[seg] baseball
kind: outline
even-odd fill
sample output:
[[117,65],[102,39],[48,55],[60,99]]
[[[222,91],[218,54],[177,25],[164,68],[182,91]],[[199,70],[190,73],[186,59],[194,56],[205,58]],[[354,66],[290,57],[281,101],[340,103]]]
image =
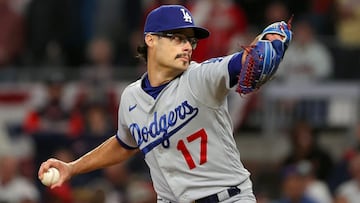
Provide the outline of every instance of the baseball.
[[43,176],[41,180],[42,183],[47,186],[50,186],[54,184],[58,181],[59,181],[60,175],[59,170],[55,168],[51,167],[53,168],[49,168],[49,170],[43,174]]

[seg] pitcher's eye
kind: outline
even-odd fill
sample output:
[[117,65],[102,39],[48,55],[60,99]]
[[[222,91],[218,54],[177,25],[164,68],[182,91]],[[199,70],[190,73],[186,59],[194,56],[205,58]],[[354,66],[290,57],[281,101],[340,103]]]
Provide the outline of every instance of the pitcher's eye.
[[148,34],[159,35],[157,36],[167,38],[169,39],[177,45],[184,44],[188,42],[189,42],[193,50],[196,48],[198,41],[198,39],[194,37],[188,37],[182,34],[165,33],[161,32],[153,32]]

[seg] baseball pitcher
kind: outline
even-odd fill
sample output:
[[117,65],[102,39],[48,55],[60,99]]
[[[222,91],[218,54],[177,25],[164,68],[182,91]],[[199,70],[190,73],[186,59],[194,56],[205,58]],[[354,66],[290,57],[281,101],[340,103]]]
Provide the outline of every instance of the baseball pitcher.
[[195,202],[199,203],[216,202],[228,202],[255,203],[256,199],[253,193],[249,172],[244,167],[240,159],[240,154],[234,141],[232,124],[227,105],[227,95],[234,85],[240,94],[248,94],[259,88],[274,75],[279,64],[282,59],[292,37],[289,23],[277,22],[267,27],[255,40],[251,45],[243,47],[243,50],[228,56],[210,59],[201,63],[191,62],[191,56],[199,40],[209,37],[210,33],[205,28],[197,27],[188,9],[179,5],[166,5],[154,9],[147,17],[144,30],[144,45],[138,48],[139,56],[143,58],[147,65],[147,72],[137,81],[131,84],[123,91],[119,107],[118,130],[116,135],[112,137],[96,148],[73,162],[68,163],[55,159],[49,159],[41,165],[38,173],[40,180],[49,167],[56,167],[60,172],[60,180],[50,187],[57,187],[73,176],[122,162],[139,152],[144,154],[145,160],[150,169],[153,185],[158,196],[158,202],[169,203],[178,202],[182,203]]

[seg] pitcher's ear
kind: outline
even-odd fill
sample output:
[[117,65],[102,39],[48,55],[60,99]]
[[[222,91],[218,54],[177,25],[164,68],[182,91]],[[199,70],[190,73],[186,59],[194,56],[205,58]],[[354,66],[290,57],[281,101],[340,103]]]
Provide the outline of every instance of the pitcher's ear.
[[154,38],[155,36],[150,34],[146,34],[145,37],[144,42],[145,40],[145,42],[148,47],[152,47],[154,42]]

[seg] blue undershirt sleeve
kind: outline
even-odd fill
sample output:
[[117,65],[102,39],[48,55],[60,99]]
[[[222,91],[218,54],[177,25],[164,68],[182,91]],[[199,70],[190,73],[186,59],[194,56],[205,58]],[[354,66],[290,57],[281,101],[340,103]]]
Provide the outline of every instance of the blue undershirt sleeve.
[[243,51],[241,51],[233,56],[230,60],[228,65],[228,69],[230,81],[230,87],[231,87],[235,86],[238,82],[238,77],[240,73],[240,71],[242,67],[241,60],[243,55]]

